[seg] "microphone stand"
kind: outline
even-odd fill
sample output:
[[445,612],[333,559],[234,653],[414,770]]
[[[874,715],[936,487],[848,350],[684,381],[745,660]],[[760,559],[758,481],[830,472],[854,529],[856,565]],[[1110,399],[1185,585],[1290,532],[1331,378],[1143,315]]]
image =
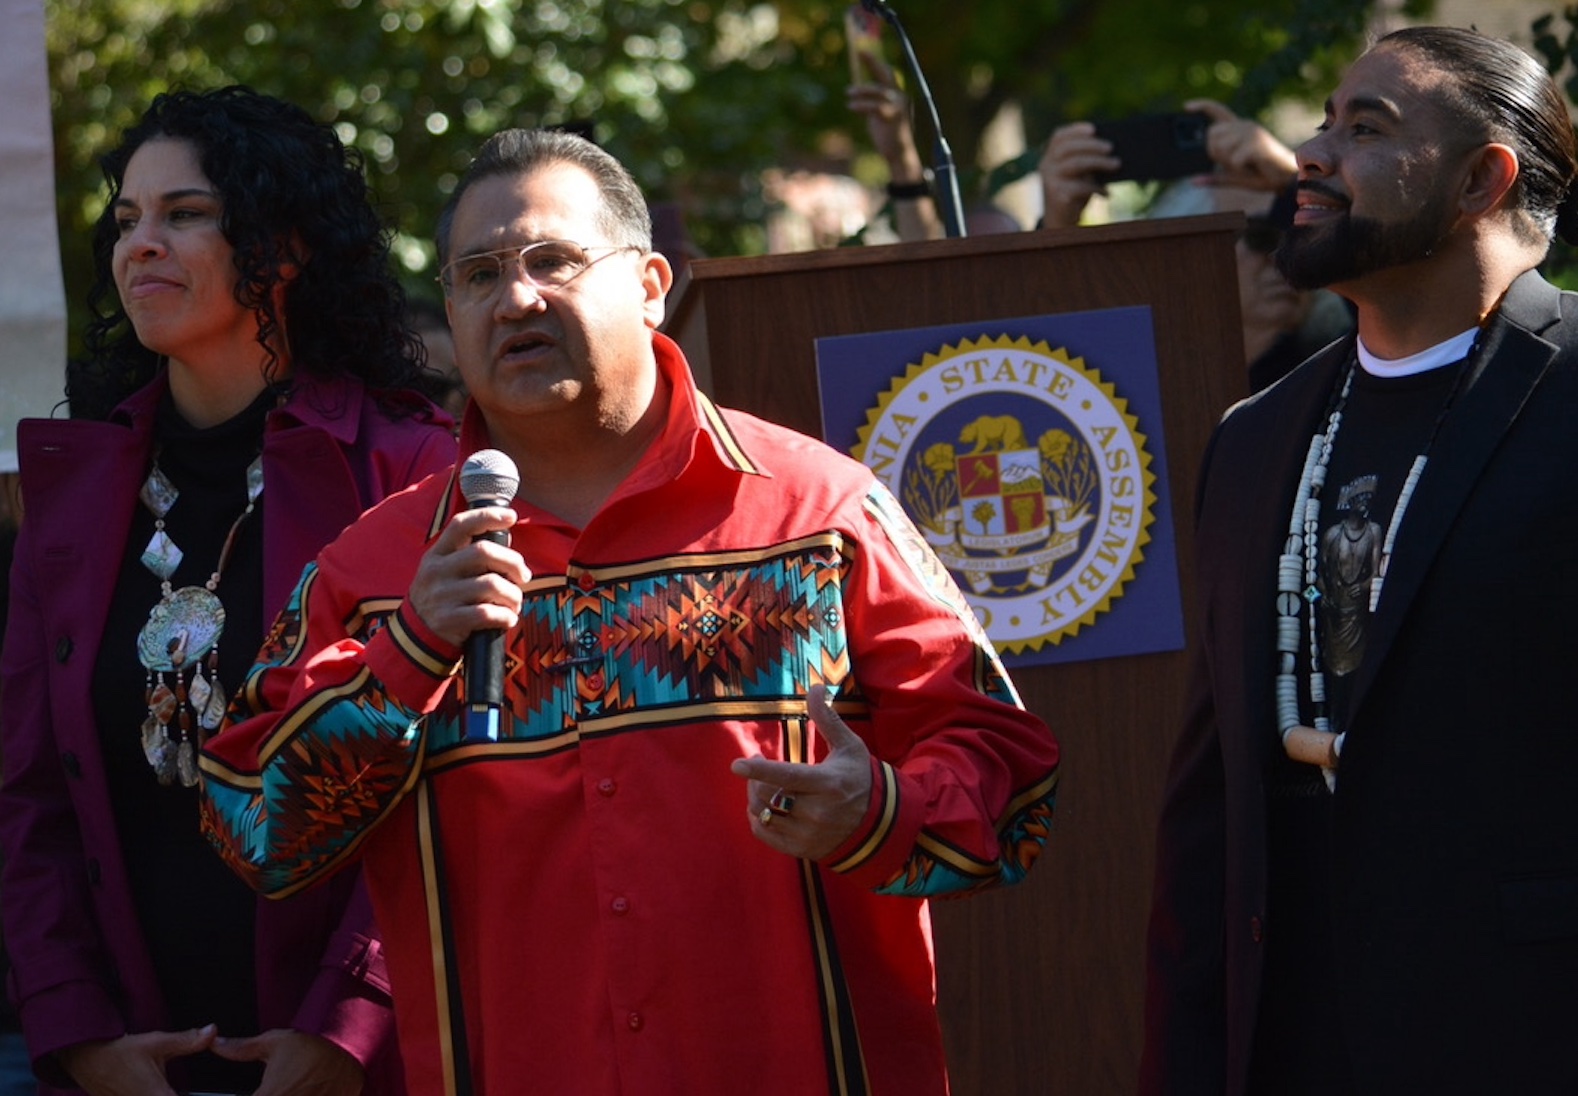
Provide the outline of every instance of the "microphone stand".
[[877,14],[893,27],[915,81],[918,95],[928,111],[935,139],[934,148],[933,181],[935,197],[947,236],[951,238],[966,236],[962,203],[952,151],[945,139],[935,101],[908,36],[897,14],[885,0],[860,0],[866,10]]

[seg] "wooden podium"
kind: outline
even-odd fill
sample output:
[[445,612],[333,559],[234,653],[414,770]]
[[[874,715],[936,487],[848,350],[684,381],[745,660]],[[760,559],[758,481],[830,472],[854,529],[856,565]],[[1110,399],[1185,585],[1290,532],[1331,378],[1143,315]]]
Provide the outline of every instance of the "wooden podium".
[[[1193,576],[1189,552],[1195,476],[1211,427],[1246,388],[1233,245],[1241,214],[1218,215],[761,257],[695,261],[674,297],[664,329],[682,345],[701,385],[719,402],[822,437],[813,340],[820,337],[1139,305],[1152,309],[1163,410],[1163,424],[1187,633],[1193,635]],[[1133,1090],[1141,1041],[1145,929],[1153,860],[1154,828],[1168,756],[1183,703],[1186,655],[1178,652],[1015,669],[1012,673],[1026,703],[1052,726],[1062,745],[1063,770],[1053,834],[1038,864],[1022,885],[957,901],[933,902],[940,1014],[956,1096],[1116,1096]]]

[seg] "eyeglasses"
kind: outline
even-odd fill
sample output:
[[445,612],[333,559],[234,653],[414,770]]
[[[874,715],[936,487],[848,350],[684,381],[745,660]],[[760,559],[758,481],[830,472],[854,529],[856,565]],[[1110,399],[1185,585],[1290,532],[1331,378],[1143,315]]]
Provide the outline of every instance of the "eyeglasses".
[[1283,228],[1272,219],[1262,216],[1249,216],[1245,227],[1238,238],[1249,252],[1261,254],[1270,254],[1276,250],[1284,233]]
[[[526,281],[538,290],[562,288],[595,263],[616,252],[642,250],[632,245],[599,245],[587,247],[566,240],[547,240],[524,246],[460,257],[445,265],[438,278],[446,293],[455,303],[466,306],[483,304],[493,299],[503,284],[507,268],[517,262]],[[608,253],[593,259],[590,253],[598,251]]]

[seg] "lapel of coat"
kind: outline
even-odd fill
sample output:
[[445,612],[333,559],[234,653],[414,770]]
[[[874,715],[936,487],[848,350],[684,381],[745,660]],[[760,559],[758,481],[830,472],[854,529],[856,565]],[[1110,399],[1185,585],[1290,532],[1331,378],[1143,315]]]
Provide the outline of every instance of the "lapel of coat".
[[1379,604],[1370,621],[1366,657],[1354,676],[1351,711],[1356,716],[1444,539],[1449,534],[1480,473],[1535,390],[1560,348],[1536,332],[1544,332],[1560,320],[1560,293],[1531,271],[1514,283],[1486,330],[1473,375],[1440,430],[1397,535]]
[[146,420],[128,426],[117,422],[35,419],[18,425],[18,447],[22,465],[22,487],[36,582],[43,590],[60,591],[47,599],[45,626],[51,656],[62,661],[71,657],[71,686],[64,701],[75,709],[54,723],[60,746],[87,757],[98,754],[99,746],[91,715],[87,685],[100,644],[142,482],[148,469],[150,437]]

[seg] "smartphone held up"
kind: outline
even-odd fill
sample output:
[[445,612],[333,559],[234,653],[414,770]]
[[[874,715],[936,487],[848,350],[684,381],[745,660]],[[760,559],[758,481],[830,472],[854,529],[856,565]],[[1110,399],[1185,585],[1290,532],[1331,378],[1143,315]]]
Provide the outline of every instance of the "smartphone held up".
[[850,70],[851,84],[867,83],[878,79],[887,66],[883,54],[881,17],[859,4],[852,4],[845,10],[844,23]]
[[1196,111],[1184,111],[1140,115],[1115,121],[1096,123],[1095,135],[1111,143],[1113,156],[1120,162],[1119,170],[1101,175],[1102,182],[1124,180],[1169,180],[1211,172],[1213,165],[1207,148],[1207,131],[1211,123],[1210,116]]

